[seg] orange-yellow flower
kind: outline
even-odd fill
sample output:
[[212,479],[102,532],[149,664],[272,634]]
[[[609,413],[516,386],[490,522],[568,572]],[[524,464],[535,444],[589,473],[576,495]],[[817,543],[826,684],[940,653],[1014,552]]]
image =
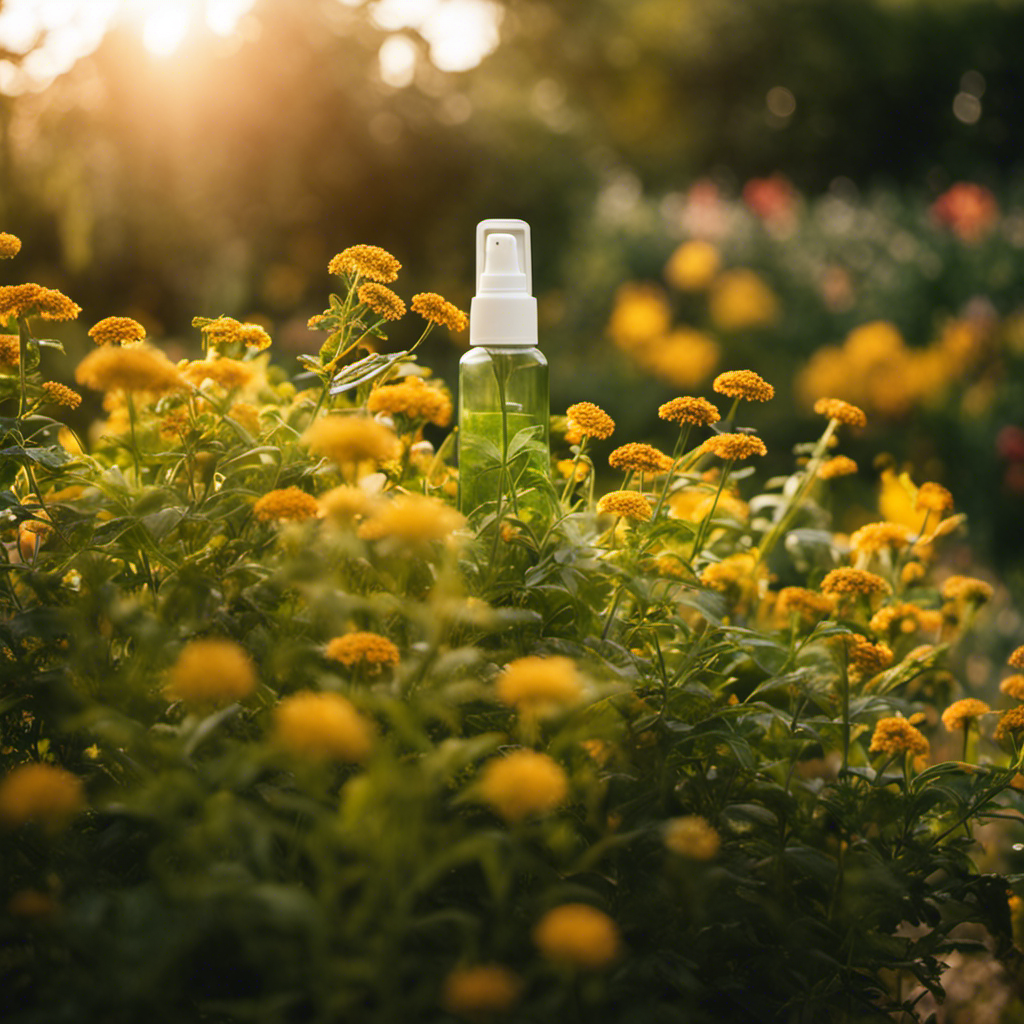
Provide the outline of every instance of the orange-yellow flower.
[[865,413],[857,406],[838,398],[819,398],[814,405],[814,412],[847,425],[858,427],[865,427],[867,421]]
[[83,781],[65,769],[46,763],[29,763],[13,768],[0,782],[0,821],[10,827],[15,827],[34,820],[50,830],[60,828],[85,807]]
[[429,292],[414,295],[411,301],[411,308],[426,320],[448,328],[452,331],[457,333],[463,331],[469,326],[469,316],[438,294]]
[[603,410],[595,404],[590,402],[580,402],[569,406],[566,412],[569,430],[576,429],[580,434],[599,439],[606,439],[611,436],[615,428],[614,420]]
[[923,756],[928,754],[930,747],[928,740],[919,730],[906,719],[899,716],[881,718],[876,724],[869,749],[869,753],[885,753],[891,756],[908,753],[915,756]]
[[717,376],[713,382],[712,386],[715,391],[728,397],[737,398],[749,401],[765,402],[771,400],[775,394],[773,386],[752,370],[736,370],[723,372]]
[[397,279],[401,265],[395,257],[379,246],[359,244],[347,248],[334,256],[329,262],[328,269],[330,273],[339,276],[347,274],[356,274],[369,280],[387,284]]
[[328,644],[326,650],[327,657],[348,667],[364,667],[378,673],[383,667],[396,667],[400,660],[400,652],[393,642],[381,635],[370,631],[356,631],[335,637]]
[[294,486],[273,490],[261,496],[253,506],[253,515],[262,522],[299,521],[315,518],[319,515],[319,505],[316,498]]
[[117,316],[110,316],[99,321],[88,331],[88,335],[92,338],[97,345],[131,345],[142,342],[146,337],[146,331],[142,324],[132,318]]
[[495,689],[499,700],[524,712],[536,713],[559,707],[566,707],[579,702],[583,695],[582,682],[574,661],[569,658],[558,656],[543,657],[537,656],[527,656],[508,663],[496,679]]
[[533,930],[533,941],[547,959],[570,966],[592,970],[610,967],[620,955],[622,943],[618,927],[608,915],[585,903],[567,903],[549,910],[539,921]]
[[990,706],[985,702],[975,698],[965,698],[952,703],[942,714],[941,719],[947,730],[951,732],[967,728],[979,717],[991,712]]
[[632,521],[642,522],[650,520],[652,516],[651,506],[645,496],[635,491],[619,490],[607,493],[598,501],[596,509],[599,514],[608,514],[622,517]]
[[688,815],[671,819],[666,822],[664,830],[664,842],[666,847],[673,852],[694,860],[711,860],[717,855],[721,841],[719,834],[703,817],[696,815]]
[[244,699],[256,689],[257,679],[254,663],[243,647],[231,640],[214,638],[192,640],[184,646],[169,674],[168,695],[189,704],[217,704]]
[[661,405],[658,411],[659,418],[681,425],[686,424],[701,426],[707,426],[720,421],[720,413],[717,407],[702,397],[681,396]]
[[518,1000],[523,984],[518,975],[507,967],[497,964],[483,964],[454,968],[446,977],[442,987],[441,1006],[447,1013],[476,1019],[482,1015],[501,1014],[511,1009]]
[[338,694],[327,692],[302,691],[283,699],[274,710],[274,739],[294,755],[315,760],[336,760],[344,762],[360,762],[366,760],[373,748],[375,736],[371,723],[359,713],[349,700]]
[[516,823],[533,816],[550,814],[566,801],[569,791],[568,777],[560,765],[547,755],[532,750],[520,749],[502,757],[494,758],[485,765],[480,775],[479,790],[481,800],[509,823]]

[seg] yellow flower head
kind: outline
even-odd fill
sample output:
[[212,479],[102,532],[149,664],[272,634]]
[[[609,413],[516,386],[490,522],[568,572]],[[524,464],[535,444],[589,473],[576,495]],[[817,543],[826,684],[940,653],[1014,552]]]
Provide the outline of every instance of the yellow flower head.
[[651,519],[652,511],[647,499],[640,492],[633,491],[617,490],[604,495],[597,503],[597,513],[619,516],[634,521],[647,521]]
[[419,376],[412,376],[397,384],[382,386],[371,392],[367,402],[369,412],[403,416],[413,421],[428,421],[438,426],[446,426],[450,423],[453,409],[451,399],[439,389],[429,386]]
[[366,668],[373,672],[380,672],[382,668],[398,666],[400,659],[400,652],[393,642],[379,634],[367,631],[357,631],[335,637],[329,641],[325,652],[328,659],[338,662],[350,668],[357,667]]
[[16,827],[34,820],[51,831],[63,826],[86,805],[82,780],[64,769],[47,763],[28,763],[14,768],[0,782],[0,822],[9,827]]
[[248,402],[234,402],[228,410],[228,416],[236,422],[252,435],[258,436],[260,432],[260,409]]
[[274,710],[274,740],[292,754],[313,760],[333,760],[351,763],[365,761],[373,749],[375,736],[373,727],[344,696],[333,693],[322,693],[306,690],[282,699]]
[[609,465],[614,469],[622,471],[663,472],[671,468],[672,460],[658,449],[648,444],[634,442],[623,445],[611,452],[608,458]]
[[17,367],[20,362],[20,340],[18,335],[0,334],[0,365],[7,367]]
[[900,716],[881,718],[876,724],[869,749],[869,753],[884,753],[891,756],[908,753],[917,756],[924,756],[928,754],[930,747],[928,740],[919,730],[906,719]]
[[887,581],[877,574],[864,570],[846,567],[842,567],[830,571],[823,579],[820,588],[823,593],[844,597],[861,595],[866,596],[889,593],[891,589]]
[[943,599],[978,605],[986,603],[992,598],[994,592],[992,586],[986,582],[978,578],[954,574],[946,578],[941,587],[941,594]]
[[610,336],[617,346],[628,351],[644,346],[665,335],[671,324],[671,313],[664,290],[648,284],[627,283],[620,286],[617,290],[607,329]]
[[866,414],[857,406],[838,398],[819,398],[814,405],[814,412],[849,426],[862,427],[866,426]]
[[358,289],[357,294],[360,302],[366,306],[373,312],[385,319],[393,321],[400,319],[406,312],[406,306],[403,300],[392,290],[381,284],[373,282],[363,283]]
[[999,685],[1000,692],[1017,700],[1024,701],[1024,675],[1020,674],[1013,674],[1003,679]]
[[142,324],[131,318],[118,316],[110,316],[99,321],[88,331],[88,335],[92,338],[97,345],[132,345],[142,342],[146,337],[146,331]]
[[674,251],[664,269],[664,274],[668,283],[681,291],[690,292],[701,291],[711,284],[718,272],[721,264],[721,257],[716,247],[703,240],[698,239],[684,242]]
[[261,325],[249,322],[243,323],[232,317],[222,316],[207,323],[198,318],[192,322],[194,326],[198,325],[204,337],[206,346],[218,350],[234,343],[238,343],[261,351],[272,345],[272,339]]
[[184,381],[176,368],[160,350],[143,345],[126,348],[107,345],[91,352],[79,363],[75,373],[76,381],[95,390],[108,391],[116,389],[161,393],[186,387]]
[[396,280],[401,266],[398,260],[384,249],[373,245],[360,244],[346,248],[331,259],[327,268],[332,275],[343,276],[347,274],[358,275],[369,280],[386,284]]
[[872,631],[880,635],[886,635],[896,632],[908,634],[920,631],[935,631],[942,628],[943,618],[941,611],[924,609],[912,603],[903,602],[881,608],[872,617],[869,624]]
[[830,596],[818,593],[801,587],[789,586],[780,590],[775,606],[775,614],[785,620],[794,613],[803,621],[816,622],[830,615],[835,610],[835,600]]
[[720,275],[715,282],[709,298],[709,313],[714,324],[722,330],[733,331],[768,326],[777,320],[779,313],[778,299],[761,277],[751,270],[739,268]]
[[850,457],[843,455],[839,455],[825,461],[819,466],[818,475],[820,479],[831,479],[854,474],[858,472],[857,463]]
[[42,384],[41,388],[48,401],[54,404],[64,406],[74,410],[81,404],[82,396],[66,385],[56,382],[49,381]]
[[659,406],[658,414],[660,418],[681,426],[687,424],[701,426],[708,426],[720,421],[720,413],[717,407],[702,397],[681,396]]
[[400,546],[416,546],[447,539],[452,533],[465,527],[466,518],[445,502],[435,498],[407,493],[380,505],[358,530],[358,537],[367,540],[389,540]]
[[1020,645],[1008,656],[1007,664],[1012,667],[1024,670],[1024,645]]
[[759,437],[750,434],[732,433],[722,433],[713,436],[704,441],[699,448],[700,453],[710,453],[728,461],[744,459],[755,455],[760,456],[766,455],[767,451],[765,444]]
[[528,713],[543,712],[554,708],[570,706],[579,702],[583,695],[582,682],[574,662],[569,658],[557,656],[547,657],[529,656],[514,660],[506,665],[496,680],[496,695],[501,702]]
[[557,809],[567,799],[569,790],[568,779],[563,769],[549,755],[521,748],[505,756],[493,759],[484,766],[479,783],[480,798],[508,823],[517,823],[531,816],[549,814]]
[[846,647],[851,676],[858,680],[869,679],[892,664],[894,659],[893,651],[884,643],[874,644],[861,635],[851,635],[843,638]]
[[568,428],[577,430],[579,434],[603,440],[609,438],[615,430],[614,420],[596,404],[589,402],[580,402],[569,406],[566,412],[568,423]]
[[379,464],[396,458],[400,451],[400,443],[394,433],[369,417],[361,416],[328,415],[315,420],[306,430],[302,439],[313,453],[329,458],[338,465],[343,465],[369,461]]
[[257,378],[258,370],[254,364],[221,356],[212,359],[208,358],[187,363],[182,372],[183,376],[197,387],[202,385],[207,379],[229,390],[249,386]]
[[696,815],[689,815],[670,819],[665,823],[664,834],[664,845],[674,853],[696,860],[711,860],[717,855],[721,842],[719,834],[703,817]]
[[882,521],[867,524],[854,532],[850,537],[850,548],[858,554],[871,554],[905,547],[910,541],[910,531],[905,525],[895,522]]
[[1003,713],[993,735],[996,740],[1001,740],[1011,735],[1015,740],[1024,729],[1024,703]]
[[771,400],[775,394],[773,386],[753,371],[749,370],[725,371],[716,377],[712,384],[713,390],[728,397],[743,399],[749,401],[765,402]]
[[447,327],[452,331],[457,333],[465,330],[469,324],[469,319],[468,315],[436,293],[420,293],[412,297],[411,308],[426,320]]
[[185,645],[169,672],[168,695],[192,705],[219,704],[244,699],[256,689],[257,679],[254,663],[243,647],[233,641],[225,639],[208,638],[193,640]]
[[301,521],[316,518],[319,514],[319,505],[316,498],[294,486],[273,490],[261,496],[254,504],[253,511],[254,517],[262,522]]
[[504,1013],[512,1008],[518,1000],[523,986],[522,979],[507,967],[496,964],[456,967],[446,977],[443,984],[440,1002],[443,1010],[450,1014],[475,1019],[479,1016]]
[[549,910],[538,922],[533,931],[533,941],[543,955],[554,962],[583,969],[596,970],[611,966],[619,958],[622,943],[618,927],[608,915],[586,903],[567,903]]
[[7,232],[0,232],[0,258],[12,258],[20,252],[22,245],[21,240],[16,236]]
[[947,730],[951,732],[967,728],[979,717],[990,713],[991,709],[987,703],[975,698],[965,698],[952,703],[942,714],[941,719]]
[[13,316],[24,317],[38,315],[47,320],[61,321],[75,319],[81,311],[80,307],[60,291],[31,283],[16,285],[0,286],[0,320],[6,320]]
[[933,482],[925,482],[917,490],[914,500],[914,507],[918,510],[925,510],[942,514],[953,509],[954,501],[951,492],[940,484]]
[[357,518],[370,513],[376,505],[376,499],[366,491],[359,487],[343,485],[326,492],[320,496],[318,501],[321,515],[327,520],[337,525],[349,525]]

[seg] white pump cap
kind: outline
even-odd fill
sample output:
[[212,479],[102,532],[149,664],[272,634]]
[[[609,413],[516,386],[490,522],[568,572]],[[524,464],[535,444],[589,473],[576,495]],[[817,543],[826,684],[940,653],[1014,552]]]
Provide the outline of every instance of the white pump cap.
[[470,344],[486,346],[536,346],[538,339],[536,299],[532,296],[532,278],[530,228],[526,221],[511,219],[491,219],[480,222],[477,227],[476,272],[476,294],[472,300],[470,318]]

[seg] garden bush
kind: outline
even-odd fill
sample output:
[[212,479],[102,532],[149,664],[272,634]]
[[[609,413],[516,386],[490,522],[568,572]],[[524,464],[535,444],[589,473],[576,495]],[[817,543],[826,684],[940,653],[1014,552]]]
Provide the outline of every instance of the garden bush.
[[[719,373],[709,397],[681,394],[657,409],[677,438],[670,452],[615,437],[612,418],[583,394],[558,420],[554,476],[516,518],[513,505],[457,511],[452,435],[434,450],[422,428],[449,425],[451,396],[408,348],[383,353],[410,311],[394,290],[399,261],[377,247],[354,245],[331,260],[339,292],[309,325],[326,336],[297,379],[271,361],[271,337],[259,326],[223,317],[196,319],[206,357],[172,364],[127,316],[101,319],[75,381],[102,393],[107,419],[87,450],[57,416],[81,397],[60,381],[60,349],[44,328],[81,312],[68,296],[34,284],[0,286],[3,534],[0,617],[2,1007],[10,1022],[544,1020],[641,1022],[922,1020],[954,953],[1016,968],[1012,889],[1005,850],[1017,834],[1024,647],[1009,650],[1001,711],[970,695],[947,668],[950,650],[986,611],[992,587],[943,565],[943,545],[964,526],[944,486],[905,481],[917,526],[882,519],[848,536],[832,531],[823,503],[834,478],[857,468],[839,449],[866,421],[859,407],[827,395],[817,402],[819,434],[796,447],[792,471],[758,483],[755,465],[770,445],[757,432],[775,389],[751,369]],[[429,292],[410,299],[426,328],[465,329],[465,313]],[[595,467],[622,475],[598,495]]]

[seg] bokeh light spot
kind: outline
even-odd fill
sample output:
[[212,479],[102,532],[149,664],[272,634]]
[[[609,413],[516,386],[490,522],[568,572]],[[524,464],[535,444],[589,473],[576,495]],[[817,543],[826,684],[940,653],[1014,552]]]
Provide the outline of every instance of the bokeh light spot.
[[959,92],[953,100],[953,113],[958,120],[966,124],[976,124],[980,118],[982,113],[982,104],[976,96],[966,92]]
[[782,86],[777,86],[770,89],[766,96],[766,104],[770,113],[776,117],[783,118],[790,118],[796,110],[796,100],[794,95],[789,89]]

